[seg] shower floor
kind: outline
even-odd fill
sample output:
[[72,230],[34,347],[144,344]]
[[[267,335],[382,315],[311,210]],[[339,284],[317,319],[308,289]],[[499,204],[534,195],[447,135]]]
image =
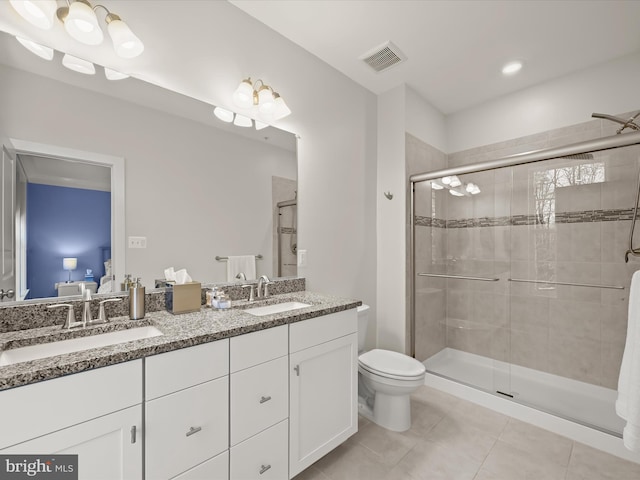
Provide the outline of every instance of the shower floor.
[[514,401],[621,437],[624,421],[615,414],[616,391],[606,388],[500,361],[450,348],[446,348],[424,361],[426,369],[432,373],[493,393],[501,392],[513,396]]

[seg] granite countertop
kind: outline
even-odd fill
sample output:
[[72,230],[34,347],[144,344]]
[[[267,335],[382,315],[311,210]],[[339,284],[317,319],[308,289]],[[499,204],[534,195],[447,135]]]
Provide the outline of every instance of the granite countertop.
[[[115,317],[107,324],[63,331],[61,326],[45,327],[9,332],[0,334],[0,351],[30,345],[149,325],[157,327],[164,335],[138,340],[8,365],[0,367],[0,390],[24,385],[170,351],[304,320],[357,307],[362,302],[306,291],[271,296],[250,304],[245,301],[236,301],[230,310],[217,310],[203,307],[197,312],[174,315],[166,311],[148,313],[143,320],[131,320],[127,317]],[[242,311],[246,308],[282,303],[295,300],[312,306],[285,312],[262,316],[255,316]]]

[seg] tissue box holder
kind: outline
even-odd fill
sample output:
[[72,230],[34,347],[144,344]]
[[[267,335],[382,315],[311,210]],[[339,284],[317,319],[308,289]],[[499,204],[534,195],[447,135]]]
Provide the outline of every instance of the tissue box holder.
[[201,307],[201,282],[190,282],[183,284],[172,284],[167,281],[167,288],[165,294],[165,299],[166,309],[173,314],[179,314],[199,311]]

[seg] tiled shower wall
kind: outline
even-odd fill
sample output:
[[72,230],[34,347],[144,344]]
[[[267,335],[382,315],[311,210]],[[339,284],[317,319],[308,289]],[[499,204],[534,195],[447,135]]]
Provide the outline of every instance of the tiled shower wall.
[[[473,197],[452,197],[446,190],[434,191],[424,182],[416,192],[416,272],[423,271],[500,278],[498,282],[487,282],[418,278],[416,284],[416,357],[423,361],[446,346],[610,388],[616,387],[626,332],[627,298],[631,275],[640,265],[637,260],[624,263],[637,178],[640,146],[593,154],[593,160],[555,160],[466,175],[461,180],[478,184],[483,192]],[[562,145],[613,134],[616,127],[597,120],[582,124],[449,155],[448,166],[471,164],[517,153]],[[614,285],[626,287],[621,290],[509,282],[508,278]],[[549,182],[555,184],[555,191],[547,198]],[[557,174],[572,177],[557,181]]]

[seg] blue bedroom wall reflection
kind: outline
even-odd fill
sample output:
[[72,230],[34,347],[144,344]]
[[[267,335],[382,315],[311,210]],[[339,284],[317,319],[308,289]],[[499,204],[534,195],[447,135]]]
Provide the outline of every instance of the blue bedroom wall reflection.
[[[111,196],[110,192],[28,183],[27,188],[26,208],[27,264],[27,287],[29,291],[27,298],[57,297],[55,283],[68,281],[70,272],[63,270],[63,257],[77,257],[77,269],[71,272],[71,281],[83,281],[87,269],[91,269],[95,280],[99,285],[100,277],[105,273],[103,264],[105,252],[110,252],[111,242]],[[106,253],[108,259],[111,253]]]

